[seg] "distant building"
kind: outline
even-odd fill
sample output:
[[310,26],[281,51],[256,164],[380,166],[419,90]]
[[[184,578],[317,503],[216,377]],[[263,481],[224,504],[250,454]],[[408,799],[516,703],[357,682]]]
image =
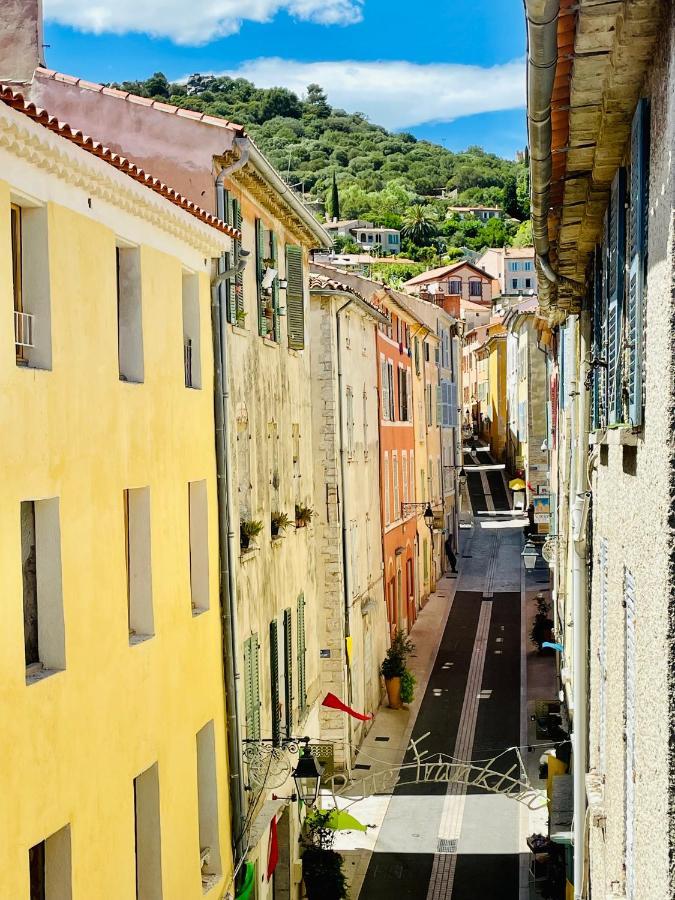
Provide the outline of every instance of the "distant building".
[[400,252],[401,241],[400,230],[376,226],[370,221],[355,219],[350,220],[335,220],[326,224],[325,228],[332,237],[345,237],[352,240],[365,250],[371,251],[376,247],[380,248],[384,255],[396,254]]
[[442,307],[451,315],[460,318],[462,306],[466,301],[477,304],[484,304],[489,310],[492,302],[493,289],[492,280],[485,271],[466,261],[461,261],[450,265],[432,269],[408,280],[403,286],[406,292],[417,295],[422,299],[431,301]]
[[537,277],[536,273],[533,247],[507,248],[488,248],[477,258],[476,265],[499,281],[501,295],[518,294],[537,294]]
[[499,207],[494,207],[479,205],[474,206],[458,206],[448,207],[446,217],[449,218],[454,215],[462,219],[473,216],[483,221],[487,221],[493,218],[502,218],[503,214],[503,210]]

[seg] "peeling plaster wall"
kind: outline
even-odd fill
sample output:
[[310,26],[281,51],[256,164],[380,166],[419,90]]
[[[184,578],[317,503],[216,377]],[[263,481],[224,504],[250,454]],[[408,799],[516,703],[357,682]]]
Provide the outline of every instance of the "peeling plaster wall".
[[590,767],[599,767],[599,671],[597,654],[600,617],[598,555],[601,538],[607,538],[609,595],[607,631],[607,733],[605,786],[606,830],[590,829],[591,885],[593,896],[605,896],[613,884],[623,882],[625,789],[624,784],[624,653],[625,611],[622,604],[624,567],[633,574],[636,584],[636,632],[637,710],[636,735],[635,898],[666,900],[674,895],[673,850],[673,791],[672,728],[674,697],[673,674],[673,577],[672,573],[673,433],[675,414],[673,399],[673,341],[675,334],[675,259],[673,249],[673,147],[675,136],[675,14],[671,8],[670,27],[664,27],[643,93],[651,99],[651,127],[648,270],[646,312],[646,343],[645,424],[636,449],[612,445],[604,449],[594,478],[593,559],[590,654]]

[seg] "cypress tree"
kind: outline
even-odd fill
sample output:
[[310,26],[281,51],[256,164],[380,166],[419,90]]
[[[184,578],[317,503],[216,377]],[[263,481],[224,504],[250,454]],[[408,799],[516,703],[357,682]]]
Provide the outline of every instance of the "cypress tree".
[[333,171],[332,191],[331,202],[331,213],[333,218],[339,220],[340,218],[340,212],[339,195],[335,171]]

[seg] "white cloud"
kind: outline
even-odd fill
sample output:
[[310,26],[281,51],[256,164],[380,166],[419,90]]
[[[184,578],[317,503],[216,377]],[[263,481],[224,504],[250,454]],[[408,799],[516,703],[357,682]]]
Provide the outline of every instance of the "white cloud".
[[246,77],[259,87],[284,86],[301,95],[308,84],[315,82],[324,87],[331,105],[348,110],[364,112],[374,123],[393,129],[409,128],[425,123],[451,120],[471,114],[525,107],[525,62],[519,60],[491,67],[454,64],[418,64],[402,61],[376,61],[302,62],[276,58],[260,58],[243,63],[235,69],[217,74]]
[[361,21],[364,0],[188,0],[116,0],[44,0],[44,13],[47,20],[97,34],[139,32],[158,37],[164,37],[183,45],[197,45],[238,32],[243,21],[268,22],[280,11],[286,11],[297,18],[324,24],[348,25]]

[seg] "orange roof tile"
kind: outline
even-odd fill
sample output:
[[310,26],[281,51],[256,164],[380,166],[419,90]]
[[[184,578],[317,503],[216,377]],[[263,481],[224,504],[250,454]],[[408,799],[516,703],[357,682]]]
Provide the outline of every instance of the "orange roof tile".
[[[206,224],[237,240],[241,240],[241,232],[222,221],[197,205],[126,158],[118,155],[102,144],[78,130],[74,130],[68,123],[62,123],[46,111],[25,100],[23,95],[0,83],[0,101],[30,118],[49,130],[68,140],[169,200]],[[69,76],[62,76],[64,81]]]

